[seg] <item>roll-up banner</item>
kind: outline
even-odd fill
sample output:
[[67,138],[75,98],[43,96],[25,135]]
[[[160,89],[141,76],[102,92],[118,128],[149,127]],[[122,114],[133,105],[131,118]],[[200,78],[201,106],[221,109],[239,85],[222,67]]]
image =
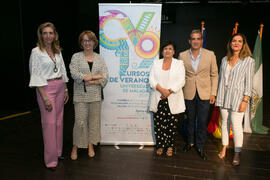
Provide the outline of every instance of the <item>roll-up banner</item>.
[[104,57],[109,73],[109,81],[107,85],[104,89],[104,99],[102,104],[101,127],[101,144],[124,145],[154,145],[153,124],[149,110],[150,89],[149,84],[149,74],[152,63],[154,59],[158,58],[160,42],[161,6],[161,4],[106,4],[101,3],[99,6],[99,16],[100,54]]

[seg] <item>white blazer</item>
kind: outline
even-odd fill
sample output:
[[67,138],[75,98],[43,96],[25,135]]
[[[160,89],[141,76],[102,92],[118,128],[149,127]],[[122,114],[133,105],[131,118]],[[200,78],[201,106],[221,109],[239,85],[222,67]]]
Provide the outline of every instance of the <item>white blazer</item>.
[[[169,69],[168,89],[171,89],[174,93],[171,94],[168,98],[169,107],[172,114],[176,114],[181,113],[185,111],[185,105],[183,93],[182,89],[185,84],[185,70],[184,65],[182,60],[178,60],[174,58],[173,58],[170,70]],[[161,85],[160,80],[160,76],[164,59],[155,59],[153,63],[151,68],[149,80],[150,86],[152,89],[152,91],[150,103],[150,111],[155,112],[157,112],[157,108],[158,104],[161,99],[161,93],[157,90],[156,89],[157,84]]]

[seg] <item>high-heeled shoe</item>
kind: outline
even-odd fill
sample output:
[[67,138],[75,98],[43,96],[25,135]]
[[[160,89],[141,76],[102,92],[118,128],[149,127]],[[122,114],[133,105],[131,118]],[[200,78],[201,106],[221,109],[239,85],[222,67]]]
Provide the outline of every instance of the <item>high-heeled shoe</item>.
[[72,150],[71,155],[71,159],[73,160],[77,160],[77,151]]
[[207,155],[203,148],[198,148],[197,151],[199,155],[201,158],[201,159],[206,160],[207,160]]
[[46,167],[47,169],[53,172],[56,171],[56,167]]
[[88,146],[88,156],[91,157],[91,158],[95,156],[94,148],[92,143],[89,143]]
[[89,153],[88,152],[89,157],[94,157],[95,155],[95,153],[93,152]]
[[186,144],[183,149],[184,152],[188,152],[192,149],[194,145],[188,144]]
[[88,153],[89,158],[90,157],[94,157],[95,155],[95,154],[94,150],[89,150]]
[[235,152],[234,154],[233,163],[232,161],[233,166],[237,166],[240,165],[240,153],[239,152]]
[[65,159],[64,156],[62,156],[62,155],[58,157],[58,160],[64,160]]
[[220,152],[218,155],[218,156],[220,159],[224,159],[226,155],[225,153]]
[[219,152],[218,156],[220,159],[224,159],[226,155],[226,150],[227,146],[223,146],[222,150]]

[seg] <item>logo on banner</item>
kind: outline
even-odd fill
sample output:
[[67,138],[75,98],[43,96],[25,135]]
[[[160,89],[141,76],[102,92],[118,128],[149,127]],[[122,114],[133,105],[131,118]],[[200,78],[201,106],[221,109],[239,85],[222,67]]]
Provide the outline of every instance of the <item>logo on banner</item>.
[[[100,45],[106,49],[115,51],[115,55],[120,58],[120,77],[124,75],[130,64],[129,54],[130,52],[130,48],[127,42],[128,38],[132,44],[133,45],[134,51],[137,55],[143,59],[137,68],[143,68],[148,69],[151,65],[154,58],[159,52],[159,31],[154,28],[149,28],[149,24],[150,24],[155,14],[154,12],[143,12],[135,28],[129,17],[124,13],[118,10],[110,10],[105,12],[106,15],[100,17],[99,23],[100,25]],[[104,34],[104,28],[105,24],[113,20],[120,22],[123,29],[128,37],[122,37],[115,39],[110,38]]]

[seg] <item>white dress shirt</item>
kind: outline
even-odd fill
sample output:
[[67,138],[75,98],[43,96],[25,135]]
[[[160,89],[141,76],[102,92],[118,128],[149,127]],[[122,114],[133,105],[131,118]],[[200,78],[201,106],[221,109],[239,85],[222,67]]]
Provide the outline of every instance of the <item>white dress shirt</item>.
[[62,77],[63,81],[64,82],[68,82],[68,79],[65,66],[61,52],[59,53],[61,54],[55,54],[56,66],[58,70],[57,72],[54,72],[55,64],[46,51],[42,52],[39,48],[40,47],[36,47],[32,49],[32,50],[29,63],[30,77],[29,87],[39,87],[48,85],[47,81],[48,79],[52,79]]

